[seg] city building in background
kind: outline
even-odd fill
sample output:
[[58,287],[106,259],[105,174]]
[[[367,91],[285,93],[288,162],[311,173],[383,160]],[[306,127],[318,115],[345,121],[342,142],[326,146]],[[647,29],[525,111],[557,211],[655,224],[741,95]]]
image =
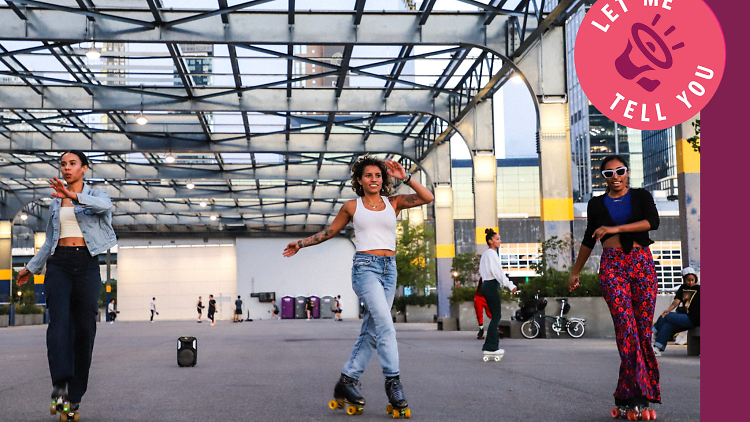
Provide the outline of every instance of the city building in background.
[[674,127],[656,131],[642,131],[643,145],[644,188],[650,191],[657,200],[676,200],[678,194],[677,189],[677,181],[675,129]]
[[578,80],[575,68],[574,49],[577,33],[586,12],[595,1],[587,0],[585,5],[569,18],[566,24],[566,41],[567,75],[571,141],[573,193],[574,202],[587,202],[591,197],[599,195],[605,191],[606,184],[600,173],[599,169],[602,159],[608,155],[615,154],[621,155],[629,161],[630,179],[630,187],[643,187],[643,162],[641,140],[641,131],[620,125],[606,117],[589,102]]

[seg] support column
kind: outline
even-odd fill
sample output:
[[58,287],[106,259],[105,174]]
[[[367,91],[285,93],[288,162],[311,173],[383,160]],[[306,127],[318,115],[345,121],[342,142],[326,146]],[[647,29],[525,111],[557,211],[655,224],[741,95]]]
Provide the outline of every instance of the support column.
[[[40,275],[33,275],[34,287],[35,299],[35,303],[40,304],[45,304],[46,302],[44,283],[46,271],[46,265],[45,267]],[[35,254],[41,249],[44,244],[46,240],[46,232],[39,232],[34,234],[34,250]]]
[[491,228],[498,233],[497,200],[497,163],[494,151],[482,152],[475,152],[473,157],[474,175],[475,229],[475,241],[477,253],[481,254],[488,249],[485,230]]
[[485,229],[490,228],[498,232],[497,201],[497,163],[494,149],[495,145],[494,138],[493,102],[491,98],[478,103],[457,126],[473,155],[473,169],[475,213],[475,241],[477,253],[482,253],[488,248],[485,238]]
[[694,136],[695,132],[691,124],[695,120],[700,118],[700,113],[692,119],[676,127],[676,145],[677,161],[678,191],[680,219],[682,262],[683,267],[690,266],[696,270],[700,280],[700,153],[694,150],[686,139]]
[[11,251],[12,231],[12,221],[0,221],[0,302],[7,302],[12,303],[12,255]]
[[449,298],[452,293],[453,279],[451,274],[452,262],[455,252],[455,246],[452,191],[451,182],[451,168],[450,141],[444,141],[422,163],[434,186],[435,233],[436,239],[436,263],[438,306],[438,318],[450,317],[450,305]]
[[566,103],[539,104],[541,129],[539,135],[541,195],[541,216],[543,240],[556,236],[561,240],[572,236],[573,206],[571,174],[571,155],[568,120],[568,109]]

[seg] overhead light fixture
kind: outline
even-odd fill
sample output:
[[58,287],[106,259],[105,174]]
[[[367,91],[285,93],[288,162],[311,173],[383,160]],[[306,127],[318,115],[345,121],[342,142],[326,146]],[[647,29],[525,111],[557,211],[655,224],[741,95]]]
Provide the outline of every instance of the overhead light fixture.
[[194,189],[195,186],[193,182],[192,181],[188,181],[186,185],[187,189],[191,189],[190,190]]
[[165,161],[170,164],[175,162],[175,157],[170,153],[165,157]]
[[141,126],[146,124],[148,121],[147,117],[141,112],[136,118],[136,123]]
[[200,203],[200,207],[206,207],[207,205],[208,204],[204,201],[201,201]]
[[214,221],[217,219],[217,216],[215,215],[211,215],[210,218],[213,222]]
[[86,57],[90,60],[98,60],[101,56],[101,50],[95,47],[93,43],[92,42],[92,46],[85,52]]
[[28,217],[26,213],[22,213],[20,217],[23,221],[27,220]]

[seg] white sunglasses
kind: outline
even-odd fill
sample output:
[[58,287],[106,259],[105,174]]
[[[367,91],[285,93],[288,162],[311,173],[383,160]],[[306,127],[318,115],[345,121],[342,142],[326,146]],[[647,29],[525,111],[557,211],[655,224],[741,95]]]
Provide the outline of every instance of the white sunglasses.
[[608,179],[614,177],[615,173],[619,176],[624,176],[627,172],[627,167],[623,166],[617,168],[613,170],[610,169],[606,170],[602,170],[601,173],[603,177]]

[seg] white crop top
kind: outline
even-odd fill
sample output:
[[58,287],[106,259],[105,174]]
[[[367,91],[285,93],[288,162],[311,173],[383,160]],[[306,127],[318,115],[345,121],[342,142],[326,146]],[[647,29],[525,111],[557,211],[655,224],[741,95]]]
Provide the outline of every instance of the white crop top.
[[381,211],[375,211],[367,209],[364,205],[361,198],[357,198],[357,207],[353,219],[356,241],[356,251],[363,251],[381,249],[396,251],[396,228],[397,224],[395,211],[387,197],[381,197],[385,204],[385,209]]
[[74,213],[74,207],[60,207],[60,238],[66,238],[75,237],[82,238],[83,236]]

